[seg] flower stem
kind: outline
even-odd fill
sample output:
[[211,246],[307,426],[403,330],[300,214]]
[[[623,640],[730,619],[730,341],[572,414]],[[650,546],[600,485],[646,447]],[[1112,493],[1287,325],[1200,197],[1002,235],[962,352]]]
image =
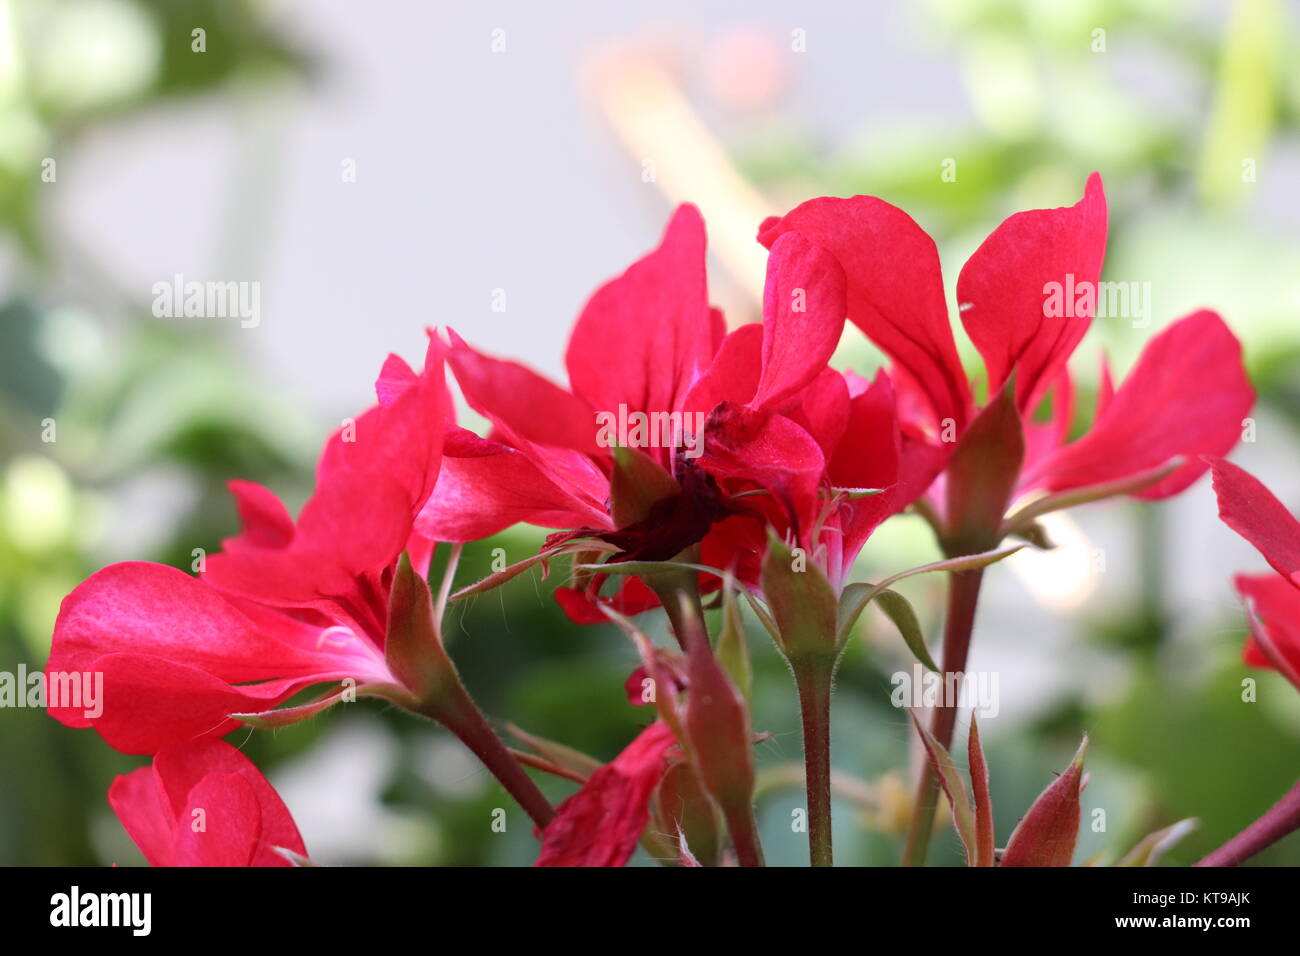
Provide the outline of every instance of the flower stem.
[[835,659],[812,658],[791,661],[799,697],[803,729],[810,860],[812,866],[832,866],[830,712],[831,687]]
[[1262,816],[1222,846],[1199,861],[1197,867],[1225,867],[1238,865],[1300,828],[1300,779],[1291,790]]
[[[965,672],[983,574],[982,570],[951,573],[949,582],[948,603],[941,665],[943,675]],[[923,766],[913,806],[913,813],[902,860],[904,866],[921,866],[925,862],[931,837],[939,790],[938,781],[928,761]],[[952,707],[943,702],[932,711],[930,732],[945,749],[951,746],[957,714],[955,700]]]
[[423,707],[420,712],[442,724],[467,746],[526,812],[538,827],[545,827],[555,816],[555,810],[536,784],[488,723],[459,680],[454,685],[445,686],[434,702]]

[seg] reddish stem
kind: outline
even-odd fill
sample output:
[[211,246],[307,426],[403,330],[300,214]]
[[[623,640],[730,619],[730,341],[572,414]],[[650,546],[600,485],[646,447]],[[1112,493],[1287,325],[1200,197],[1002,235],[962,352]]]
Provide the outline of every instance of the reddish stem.
[[452,687],[445,687],[434,703],[425,707],[422,712],[443,725],[460,739],[475,755],[528,814],[537,826],[544,828],[555,816],[554,808],[486,720],[458,680]]
[[[947,614],[941,664],[943,675],[965,672],[983,574],[982,570],[955,572],[950,575]],[[939,792],[938,780],[927,760],[923,765],[913,807],[913,812],[903,856],[904,866],[920,866],[924,864],[928,851]],[[944,749],[951,748],[957,713],[955,706],[940,705],[933,710],[930,731]]]
[[721,808],[737,857],[737,861],[741,867],[760,867],[765,865],[755,817],[752,805]]
[[1300,828],[1300,779],[1271,809],[1218,849],[1214,851],[1197,863],[1197,867],[1225,867],[1238,865]]

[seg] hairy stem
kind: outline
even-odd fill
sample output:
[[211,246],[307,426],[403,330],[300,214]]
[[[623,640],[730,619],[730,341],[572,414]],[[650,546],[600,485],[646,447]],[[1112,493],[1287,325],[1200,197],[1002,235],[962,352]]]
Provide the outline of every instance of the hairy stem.
[[1197,867],[1225,867],[1238,865],[1300,828],[1300,779],[1289,792],[1285,795],[1266,813],[1222,846],[1199,861]]
[[457,680],[452,687],[445,687],[434,703],[426,705],[420,712],[443,725],[467,746],[526,812],[538,827],[545,827],[555,816],[555,810],[530,776],[488,723],[463,686]]
[[[949,582],[948,603],[941,664],[943,675],[965,672],[983,574],[982,570],[951,573]],[[920,866],[924,864],[928,851],[939,792],[938,780],[927,760],[923,765],[913,807],[913,813],[903,854],[903,866]],[[957,716],[956,703],[944,701],[932,711],[930,731],[943,748],[950,748]]]

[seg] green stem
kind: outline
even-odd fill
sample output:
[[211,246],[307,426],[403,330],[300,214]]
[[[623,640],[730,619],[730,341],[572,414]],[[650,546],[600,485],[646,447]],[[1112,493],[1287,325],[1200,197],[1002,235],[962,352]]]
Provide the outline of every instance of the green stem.
[[830,712],[831,689],[834,666],[834,659],[815,658],[791,661],[799,697],[803,729],[810,860],[812,866],[832,866]]
[[[941,665],[943,674],[964,673],[970,646],[983,571],[952,572],[949,583],[948,604]],[[903,854],[903,866],[921,866],[925,862],[931,837],[939,790],[938,780],[927,760],[922,767],[921,776],[914,801],[912,818]],[[955,706],[937,706],[932,713],[930,732],[944,748],[951,748],[957,713]]]

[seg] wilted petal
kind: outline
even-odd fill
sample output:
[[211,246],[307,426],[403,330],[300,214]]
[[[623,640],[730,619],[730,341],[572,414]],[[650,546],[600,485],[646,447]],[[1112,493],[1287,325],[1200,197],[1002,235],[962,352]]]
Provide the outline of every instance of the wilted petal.
[[676,741],[667,724],[657,721],[641,732],[615,760],[594,772],[581,789],[557,807],[557,815],[542,831],[542,849],[535,866],[623,866],[630,857],[650,817],[649,799],[667,769],[665,754]]
[[562,586],[554,590],[555,599],[572,622],[587,625],[608,623],[609,618],[602,612],[600,605],[604,605],[625,616],[635,615],[659,606],[660,600],[639,577],[623,576],[619,579],[617,591],[610,597],[598,597],[591,589]]

